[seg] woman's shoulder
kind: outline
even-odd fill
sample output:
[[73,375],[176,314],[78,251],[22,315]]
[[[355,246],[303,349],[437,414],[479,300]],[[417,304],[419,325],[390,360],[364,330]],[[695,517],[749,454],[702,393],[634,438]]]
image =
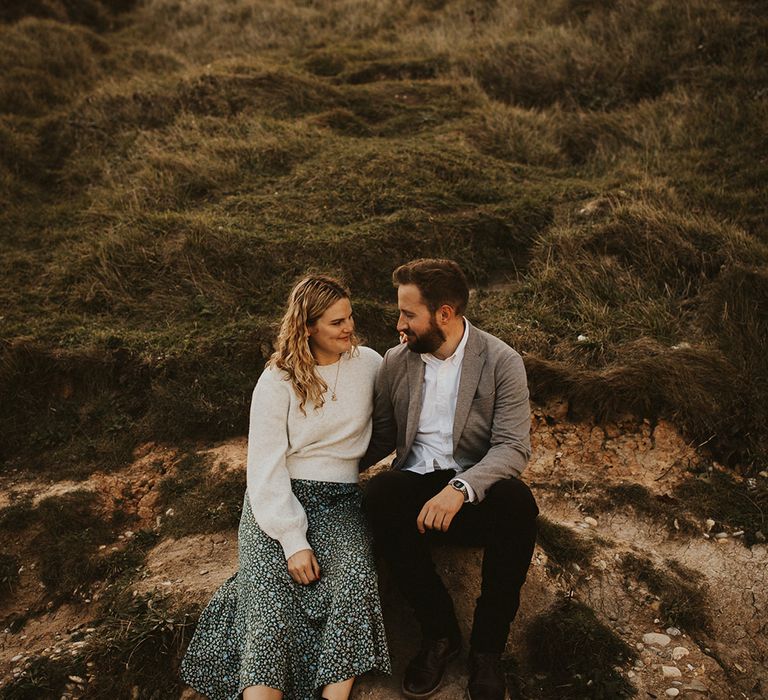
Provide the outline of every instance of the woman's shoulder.
[[267,364],[257,381],[254,391],[259,393],[266,392],[273,393],[287,391],[290,389],[290,379],[288,373],[284,370],[273,365]]
[[378,368],[382,361],[381,355],[373,349],[369,347],[361,345],[357,347],[357,352],[356,356],[360,361],[362,363],[369,367]]

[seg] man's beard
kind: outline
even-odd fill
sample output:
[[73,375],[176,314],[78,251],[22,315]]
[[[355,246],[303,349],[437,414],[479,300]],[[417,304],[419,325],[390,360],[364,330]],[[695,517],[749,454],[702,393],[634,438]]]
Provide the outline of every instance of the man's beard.
[[438,327],[433,318],[430,318],[430,329],[420,336],[410,332],[406,333],[408,347],[412,352],[419,353],[432,353],[438,349],[445,341],[446,337],[443,331]]

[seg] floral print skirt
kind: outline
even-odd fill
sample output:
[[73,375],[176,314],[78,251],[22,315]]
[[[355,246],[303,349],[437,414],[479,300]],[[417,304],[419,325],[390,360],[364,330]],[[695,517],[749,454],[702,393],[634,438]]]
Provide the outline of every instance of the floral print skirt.
[[321,580],[309,585],[296,584],[290,577],[281,545],[256,525],[246,493],[239,529],[239,570],[218,589],[202,613],[180,668],[183,681],[212,700],[237,700],[245,687],[263,685],[283,690],[285,700],[319,700],[322,687],[373,670],[391,672],[369,534],[360,508],[361,496],[358,484],[297,480],[292,480],[292,490],[306,511],[308,522],[307,538],[321,567]]

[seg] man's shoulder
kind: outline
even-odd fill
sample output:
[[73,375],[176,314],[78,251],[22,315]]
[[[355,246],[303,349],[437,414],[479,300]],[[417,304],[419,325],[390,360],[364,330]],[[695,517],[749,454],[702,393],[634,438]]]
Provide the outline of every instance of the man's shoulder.
[[521,358],[518,352],[503,340],[492,334],[476,327],[472,325],[472,330],[476,335],[476,345],[487,353],[489,359],[493,360]]

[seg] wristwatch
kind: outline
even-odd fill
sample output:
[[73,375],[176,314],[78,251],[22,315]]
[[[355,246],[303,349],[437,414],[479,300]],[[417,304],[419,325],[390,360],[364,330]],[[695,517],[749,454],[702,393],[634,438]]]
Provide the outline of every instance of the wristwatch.
[[469,493],[467,487],[465,483],[459,479],[454,479],[449,482],[450,486],[461,493],[463,494],[465,504],[469,499]]

